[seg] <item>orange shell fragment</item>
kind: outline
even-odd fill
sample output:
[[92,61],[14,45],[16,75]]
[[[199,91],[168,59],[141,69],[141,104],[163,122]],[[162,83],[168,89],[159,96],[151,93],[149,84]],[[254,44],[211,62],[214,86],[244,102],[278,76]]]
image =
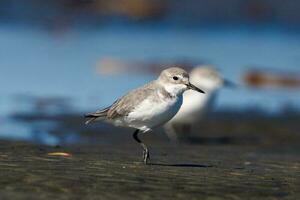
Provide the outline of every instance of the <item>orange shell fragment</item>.
[[46,155],[51,156],[56,156],[71,157],[72,155],[72,154],[64,152],[51,152]]

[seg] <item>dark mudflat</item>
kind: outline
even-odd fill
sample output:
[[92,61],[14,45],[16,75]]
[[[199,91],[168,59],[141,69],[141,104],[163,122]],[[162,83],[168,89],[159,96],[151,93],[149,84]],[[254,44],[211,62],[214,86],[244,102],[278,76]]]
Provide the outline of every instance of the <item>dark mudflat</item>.
[[[125,145],[107,145],[102,144],[90,146],[86,145],[63,147],[50,147],[24,143],[0,141],[0,199],[142,199],[269,199],[300,199],[300,146],[278,145],[232,145],[228,144],[210,145],[182,145],[176,146],[166,142],[154,142],[151,147],[151,165],[145,165],[141,163],[141,150],[138,144],[130,141]],[[48,152],[66,152],[71,153],[72,157],[60,157],[47,155]]]

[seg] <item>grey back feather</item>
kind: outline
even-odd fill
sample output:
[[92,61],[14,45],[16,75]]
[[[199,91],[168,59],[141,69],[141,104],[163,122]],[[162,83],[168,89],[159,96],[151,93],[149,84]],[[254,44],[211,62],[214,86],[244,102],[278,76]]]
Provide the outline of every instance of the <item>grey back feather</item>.
[[127,116],[129,113],[135,109],[135,107],[139,105],[139,103],[143,101],[151,95],[155,95],[156,91],[155,85],[158,84],[154,81],[153,81],[139,88],[133,90],[128,93],[119,99],[112,105],[108,111],[107,116],[108,119],[114,119],[120,117]]
[[97,119],[101,119],[101,118],[110,120],[126,116],[138,106],[140,102],[144,101],[147,98],[152,97],[153,101],[157,101],[159,99],[158,95],[158,91],[162,92],[160,93],[167,96],[165,97],[170,97],[169,93],[161,86],[155,81],[153,81],[139,88],[133,90],[128,93],[114,102],[112,105],[104,109],[96,111],[95,113],[90,113],[85,116],[88,120],[86,121],[86,125],[87,124]]

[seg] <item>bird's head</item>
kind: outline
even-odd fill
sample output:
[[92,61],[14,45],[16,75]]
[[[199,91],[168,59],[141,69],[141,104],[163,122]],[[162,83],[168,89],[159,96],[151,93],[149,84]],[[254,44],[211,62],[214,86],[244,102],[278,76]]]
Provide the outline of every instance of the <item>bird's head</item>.
[[189,79],[189,75],[184,69],[176,67],[171,67],[173,68],[168,68],[162,71],[158,79],[159,83],[165,88],[165,90],[171,94],[176,96],[181,94],[185,91],[189,89],[191,89],[201,93],[205,93],[205,92],[197,87],[190,83]]

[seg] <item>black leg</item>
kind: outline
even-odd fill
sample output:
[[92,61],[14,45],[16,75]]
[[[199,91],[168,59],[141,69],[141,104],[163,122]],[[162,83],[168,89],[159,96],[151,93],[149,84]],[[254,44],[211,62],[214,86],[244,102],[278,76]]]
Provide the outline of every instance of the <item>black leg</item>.
[[140,130],[137,129],[133,134],[133,138],[142,146],[143,150],[143,160],[144,164],[147,164],[148,159],[150,158],[150,154],[148,149],[146,145],[143,143],[142,142],[138,137],[138,134]]

